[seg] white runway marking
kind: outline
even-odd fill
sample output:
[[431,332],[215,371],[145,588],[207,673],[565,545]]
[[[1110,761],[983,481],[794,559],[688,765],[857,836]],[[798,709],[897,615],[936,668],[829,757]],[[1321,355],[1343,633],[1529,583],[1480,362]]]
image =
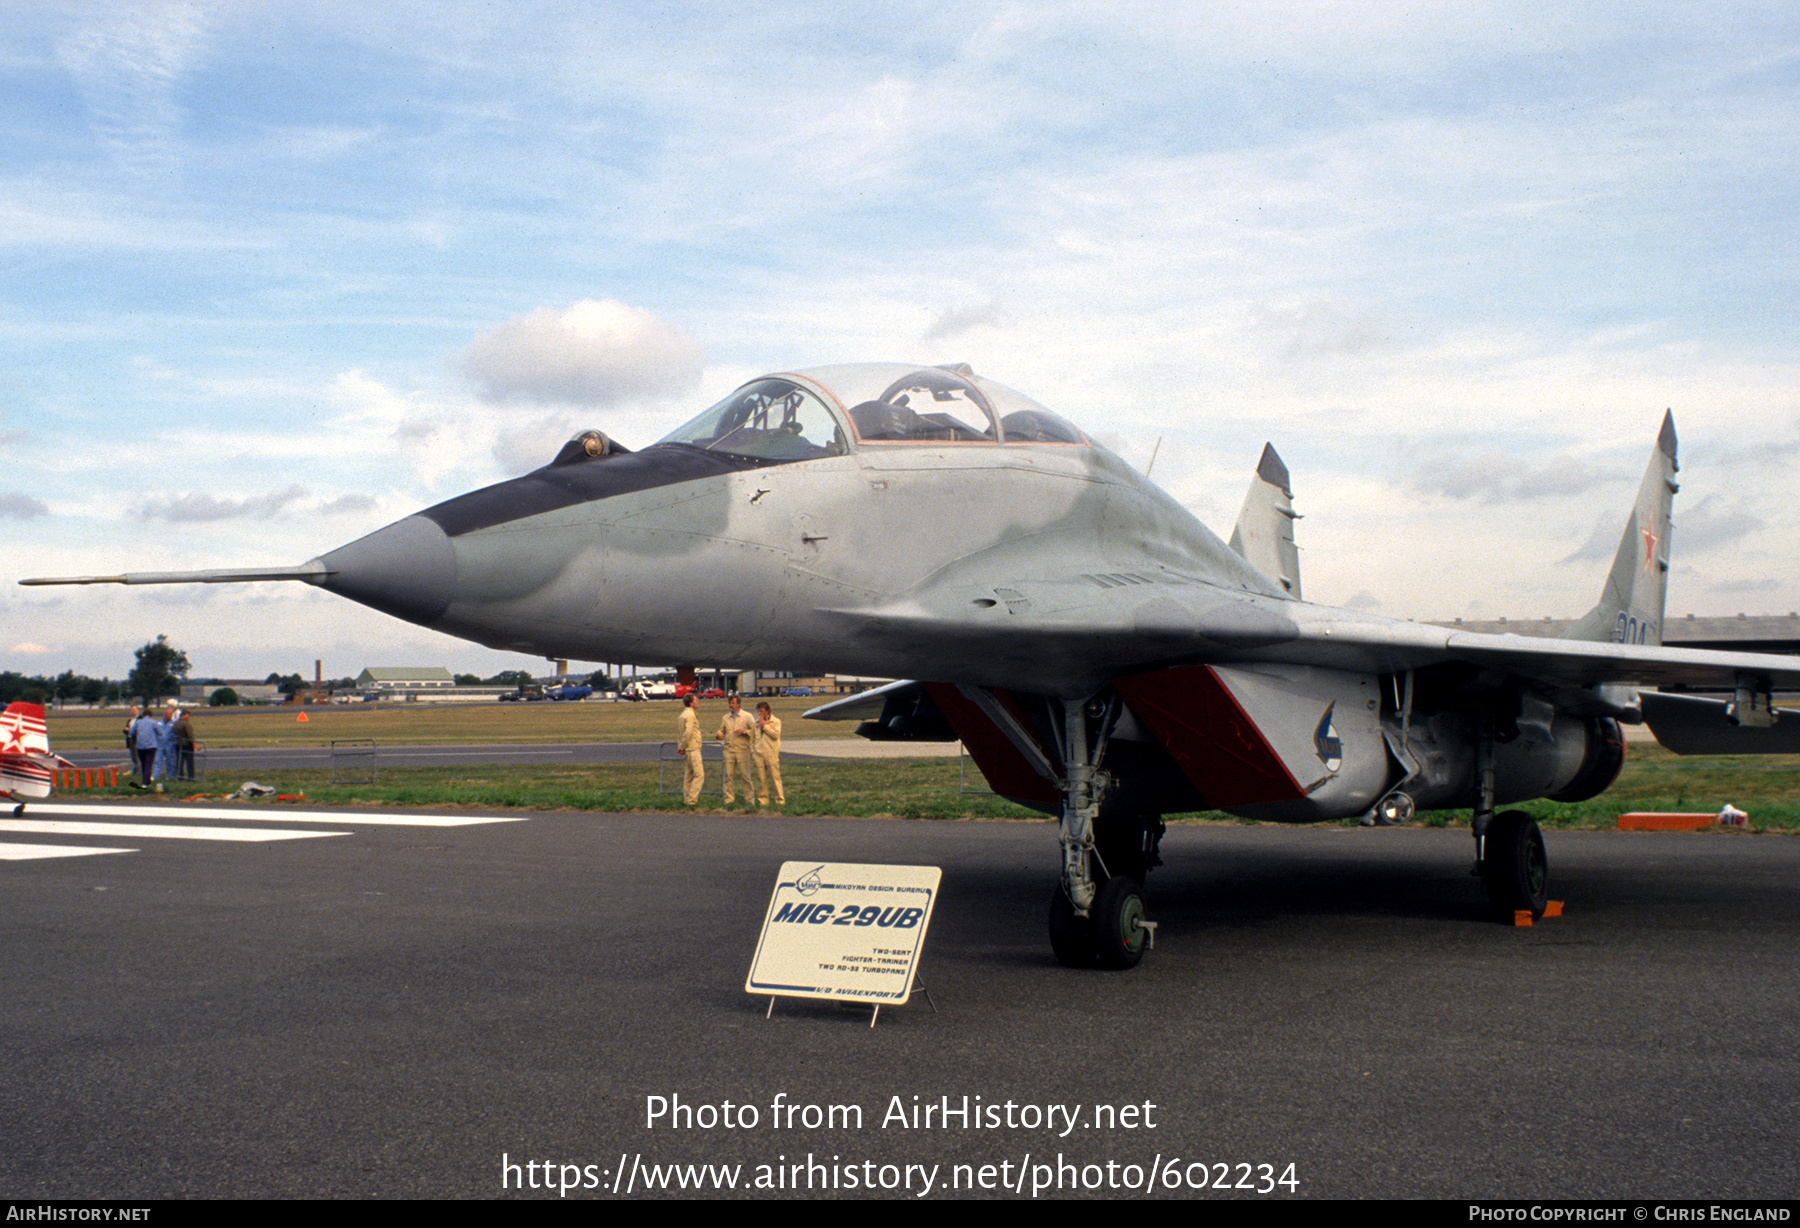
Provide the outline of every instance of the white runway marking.
[[338,825],[448,827],[524,821],[524,817],[392,814],[376,812],[314,811],[290,809],[286,803],[277,804],[281,808],[258,811],[246,807],[207,807],[178,804],[149,805],[135,804],[75,804],[52,802],[33,802],[28,805],[27,816],[40,813],[77,817],[98,817],[140,819],[216,819],[241,822],[328,823]]
[[[204,807],[179,804],[34,802],[30,802],[23,818],[0,818],[0,833],[127,839],[177,839],[257,843],[354,835],[351,830],[323,830],[262,824],[327,824],[339,828],[383,826],[453,827],[526,821],[522,816],[406,814],[297,810],[285,804]],[[133,848],[56,844],[0,843],[0,860],[31,860],[141,851]],[[201,825],[193,821],[219,820],[257,826]]]
[[9,833],[115,837],[120,838],[170,838],[221,841],[255,842],[350,835],[348,831],[326,831],[270,828],[244,828],[97,822],[74,822],[51,819],[36,820],[27,818],[0,820],[0,831]]
[[134,849],[0,843],[0,860],[29,860],[115,853],[126,853],[139,851]]

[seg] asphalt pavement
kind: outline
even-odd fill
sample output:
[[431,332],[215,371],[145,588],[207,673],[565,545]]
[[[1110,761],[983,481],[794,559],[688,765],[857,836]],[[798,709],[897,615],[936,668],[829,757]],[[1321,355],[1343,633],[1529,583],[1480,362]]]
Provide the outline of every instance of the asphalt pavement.
[[[661,757],[674,758],[674,741],[654,742],[508,743],[456,745],[294,746],[206,748],[199,760],[202,774],[228,776],[244,773],[311,768],[330,769],[335,757],[348,766],[362,767],[372,762],[378,767],[436,767],[503,764],[528,765],[574,765],[655,762]],[[958,743],[869,742],[862,739],[789,738],[783,744],[782,761],[805,762],[828,758],[953,757],[961,752]],[[127,766],[123,749],[59,751],[79,767]],[[702,751],[708,762],[723,761],[720,745],[708,741]]]
[[[6,956],[0,967],[0,1186],[11,1199],[254,1196],[561,1197],[645,1196],[688,1180],[699,1194],[930,1194],[1135,1196],[1154,1177],[1158,1196],[1791,1197],[1800,1178],[1800,838],[1738,834],[1550,833],[1554,893],[1567,915],[1519,930],[1485,920],[1465,834],[1445,830],[1186,826],[1171,830],[1149,892],[1159,943],[1136,971],[1081,973],[1054,964],[1043,932],[1056,852],[1050,824],[841,820],[689,814],[449,813],[125,804],[123,817],[52,798],[0,833]],[[778,866],[797,858],[941,865],[942,893],[925,946],[923,995],[870,1021],[863,1007],[749,997],[742,986]]]

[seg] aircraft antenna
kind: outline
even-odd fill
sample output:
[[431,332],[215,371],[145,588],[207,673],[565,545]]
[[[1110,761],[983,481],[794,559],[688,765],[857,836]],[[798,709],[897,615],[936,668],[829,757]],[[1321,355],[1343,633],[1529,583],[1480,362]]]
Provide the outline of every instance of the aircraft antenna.
[[1153,447],[1152,455],[1146,466],[1145,473],[1146,480],[1148,479],[1160,449],[1162,438],[1160,435]]

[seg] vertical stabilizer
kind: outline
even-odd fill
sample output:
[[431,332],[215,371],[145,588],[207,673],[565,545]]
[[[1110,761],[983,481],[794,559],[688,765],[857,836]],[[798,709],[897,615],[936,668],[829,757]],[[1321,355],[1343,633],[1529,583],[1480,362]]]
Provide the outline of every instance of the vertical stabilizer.
[[1296,599],[1301,597],[1299,562],[1292,522],[1301,517],[1293,511],[1289,471],[1271,445],[1266,444],[1229,543],[1231,548],[1263,574],[1276,581],[1287,594]]
[[[51,788],[51,769],[65,762],[50,754],[44,710],[41,705],[19,701],[9,704],[0,715],[0,794],[18,799],[47,797]],[[22,805],[14,813],[22,812]]]
[[1671,414],[1666,413],[1599,603],[1565,632],[1563,638],[1587,641],[1661,645],[1668,567],[1672,499],[1678,488],[1677,440]]

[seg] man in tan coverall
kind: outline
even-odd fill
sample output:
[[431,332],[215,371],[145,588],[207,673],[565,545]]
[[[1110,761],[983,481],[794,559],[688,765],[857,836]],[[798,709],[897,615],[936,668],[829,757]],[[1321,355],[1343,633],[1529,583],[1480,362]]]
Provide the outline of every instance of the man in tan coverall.
[[785,796],[782,784],[779,761],[781,732],[781,720],[773,716],[771,707],[766,701],[756,704],[758,733],[753,752],[756,769],[758,804],[764,806],[769,804],[769,779],[773,779],[773,794],[777,805],[785,805]]
[[752,750],[757,731],[756,722],[741,710],[741,701],[736,694],[729,698],[729,709],[716,735],[724,749],[723,797],[725,805],[729,806],[735,802],[734,774],[742,779],[747,800],[754,802],[755,792],[751,774]]
[[702,742],[697,712],[697,698],[691,693],[683,698],[683,707],[678,720],[678,752],[685,756],[684,783],[684,801],[689,807],[696,804],[703,785]]

